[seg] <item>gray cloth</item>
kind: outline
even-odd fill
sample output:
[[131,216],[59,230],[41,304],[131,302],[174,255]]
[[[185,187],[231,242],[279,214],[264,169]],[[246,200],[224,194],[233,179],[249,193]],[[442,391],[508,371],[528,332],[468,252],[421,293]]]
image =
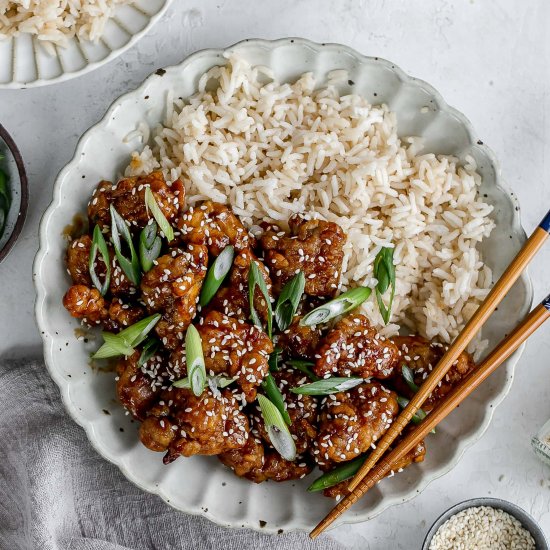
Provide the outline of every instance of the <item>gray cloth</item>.
[[117,468],[100,457],[87,441],[84,431],[72,421],[63,408],[59,392],[40,361],[19,361],[0,364],[0,550],[119,550],[210,549],[214,550],[269,549],[285,550],[304,549],[336,550],[343,548],[326,535],[314,544],[303,534],[294,534],[269,536],[247,530],[231,530],[220,527],[203,518],[185,515],[172,509],[159,498],[141,491],[124,478]]

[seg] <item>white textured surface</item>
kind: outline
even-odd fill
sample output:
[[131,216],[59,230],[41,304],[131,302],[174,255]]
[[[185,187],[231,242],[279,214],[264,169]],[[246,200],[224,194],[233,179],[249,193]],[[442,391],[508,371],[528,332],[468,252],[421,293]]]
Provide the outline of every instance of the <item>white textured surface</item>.
[[[37,244],[36,233],[39,217],[51,198],[51,187],[57,171],[71,158],[79,134],[100,118],[113,99],[135,86],[155,68],[177,62],[194,50],[206,47],[222,47],[248,36],[271,38],[298,34],[314,40],[346,43],[364,53],[389,58],[411,74],[431,82],[449,103],[466,114],[483,140],[492,147],[501,163],[504,178],[519,195],[525,227],[530,231],[550,206],[549,162],[548,117],[550,110],[550,73],[547,60],[550,53],[550,38],[544,28],[550,14],[550,6],[543,0],[524,3],[508,0],[497,3],[431,0],[412,4],[406,0],[341,2],[337,13],[329,0],[281,0],[275,3],[248,1],[179,1],[148,37],[116,61],[94,73],[68,83],[39,90],[0,92],[0,120],[11,131],[27,162],[31,188],[30,214],[22,238],[0,270],[0,319],[3,329],[0,353],[20,356],[39,351],[39,339],[32,317],[33,295],[30,268]],[[537,461],[529,449],[529,438],[550,415],[548,363],[550,327],[545,327],[531,340],[517,370],[512,393],[498,409],[490,429],[450,474],[435,482],[414,501],[389,510],[369,523],[336,529],[332,534],[350,547],[376,550],[417,548],[430,524],[446,507],[468,497],[490,495],[512,500],[532,513],[550,531],[550,469]],[[546,247],[531,268],[537,300],[549,291],[547,271],[550,260],[550,249]]]

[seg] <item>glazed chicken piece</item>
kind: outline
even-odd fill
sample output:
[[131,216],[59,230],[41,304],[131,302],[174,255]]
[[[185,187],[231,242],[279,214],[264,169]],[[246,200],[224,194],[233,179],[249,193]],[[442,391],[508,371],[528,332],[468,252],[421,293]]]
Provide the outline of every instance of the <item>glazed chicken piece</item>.
[[167,184],[161,172],[154,172],[147,175],[122,179],[116,184],[106,181],[100,182],[94,191],[88,206],[88,215],[91,227],[97,224],[102,228],[111,226],[110,205],[113,204],[117,211],[132,227],[141,228],[145,227],[151,217],[145,204],[145,188],[150,186],[157,203],[168,221],[175,224],[177,217],[183,212],[185,199],[185,192],[183,184],[179,179],[171,184]]
[[[303,455],[312,445],[313,441],[317,435],[318,413],[318,407],[317,400],[312,396],[291,393],[290,389],[310,382],[310,380],[300,372],[291,368],[278,370],[272,374],[279,389],[284,398],[291,421],[289,430],[295,441],[297,455]],[[253,413],[254,419],[254,425],[264,442],[269,443],[269,437],[266,431],[260,409],[257,405]]]
[[[209,311],[196,327],[201,337],[205,362],[206,373],[210,375],[222,375],[228,378],[237,377],[236,383],[241,389],[247,402],[252,402],[256,397],[257,389],[267,375],[269,368],[268,362],[269,356],[273,349],[273,345],[267,334],[257,327],[215,311]],[[186,373],[185,349],[179,347],[171,356],[171,364]]]
[[[408,466],[414,463],[419,463],[424,460],[426,452],[424,441],[422,441],[412,449],[396,464],[394,469],[388,473],[386,477],[391,477],[396,473],[401,471]],[[348,494],[348,488],[350,480],[347,480],[328,488],[323,491],[324,495],[330,498],[334,498],[338,500]]]
[[178,219],[178,228],[181,234],[181,240],[185,243],[207,246],[210,253],[217,257],[226,246],[233,245],[237,251],[255,247],[255,239],[249,235],[239,219],[235,215],[230,208],[223,204],[210,201],[205,201],[196,204]]
[[185,331],[195,316],[196,306],[201,288],[207,269],[208,256],[206,247],[197,245],[189,245],[188,250],[174,249],[168,254],[159,257],[152,269],[143,276],[141,283],[142,298],[147,308],[149,313],[162,312],[162,318],[155,327],[156,332],[167,349],[175,349],[181,344],[185,337]]
[[314,442],[313,453],[314,458],[321,467],[329,465],[333,462],[343,462],[353,459],[369,450],[382,435],[388,430],[399,411],[396,393],[386,388],[377,382],[362,384],[348,391],[330,395],[322,400],[319,415],[319,429],[318,434]]
[[238,402],[230,391],[225,388],[217,397],[207,388],[198,398],[190,390],[171,387],[161,393],[161,400],[149,410],[148,415],[140,427],[140,439],[145,446],[153,451],[166,452],[163,462],[167,465],[180,456],[190,456],[198,454],[214,455],[243,447],[248,439],[249,426],[247,417],[240,411]]
[[126,303],[119,298],[114,298],[111,302],[108,309],[108,317],[103,322],[103,328],[107,331],[116,333],[134,324],[146,316],[145,309],[143,306],[135,303]]
[[63,299],[63,305],[73,317],[81,319],[85,323],[89,325],[95,325],[99,324],[108,317],[108,310],[104,299],[98,290],[84,285],[73,285],[67,291]]
[[329,375],[371,377],[379,379],[385,379],[391,376],[399,356],[397,347],[394,343],[378,334],[363,314],[351,314],[341,319],[328,333],[322,341],[316,355],[317,359],[314,369],[315,374],[323,378]]
[[[72,241],[67,251],[67,267],[74,284],[84,285],[89,287],[93,286],[89,271],[89,262],[90,252],[92,245],[92,238],[88,235],[84,235]],[[110,257],[111,277],[109,287],[109,292],[114,296],[123,296],[135,294],[137,290],[131,281],[128,279],[119,265],[111,245],[108,243]],[[95,264],[95,269],[100,281],[104,281],[106,270],[101,254],[98,253]]]
[[297,316],[286,331],[281,334],[278,341],[278,345],[283,351],[288,358],[293,358],[304,359],[315,362],[315,356],[323,336],[323,331],[317,326],[300,326],[301,316]]
[[[402,373],[402,366],[406,365],[412,370],[415,384],[420,387],[425,379],[435,367],[447,349],[447,346],[437,342],[431,342],[419,336],[400,336],[393,339],[399,350],[400,354],[399,360],[392,377],[392,384],[400,394],[408,398],[412,398],[413,392],[404,379]],[[432,410],[453,388],[475,368],[475,363],[468,353],[462,352],[445,376],[421,407],[427,412]]]
[[[264,278],[270,297],[272,284],[268,271],[262,261],[258,259],[250,249],[245,249],[235,256],[232,268],[226,286],[220,288],[214,297],[208,305],[206,310],[214,310],[223,312],[226,315],[240,319],[246,320],[250,319],[250,308],[248,280],[251,262],[256,262]],[[267,309],[267,305],[263,295],[258,286],[255,291],[254,300],[255,309],[262,320],[265,322],[268,314]]]
[[306,279],[305,293],[311,296],[328,297],[333,297],[337,291],[343,259],[343,248],[346,239],[345,232],[335,223],[318,220],[307,220],[297,215],[289,219],[290,235],[277,228],[271,228],[265,231],[261,239],[261,245],[265,252],[266,264],[272,273],[275,291],[278,295],[284,285],[299,271],[303,271]]
[[220,454],[218,458],[225,465],[231,468],[237,476],[246,478],[256,483],[260,483],[267,480],[271,480],[279,482],[303,478],[312,471],[312,466],[309,460],[298,458],[292,462],[284,459],[273,448],[263,441],[258,435],[251,432],[244,447]]

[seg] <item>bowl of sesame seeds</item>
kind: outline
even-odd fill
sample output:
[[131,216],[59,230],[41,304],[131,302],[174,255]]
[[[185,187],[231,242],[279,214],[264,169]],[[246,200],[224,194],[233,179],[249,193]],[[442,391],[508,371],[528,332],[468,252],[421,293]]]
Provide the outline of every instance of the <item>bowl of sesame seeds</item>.
[[452,507],[442,514],[431,527],[423,543],[422,550],[468,550],[475,549],[480,550],[507,549],[528,550],[545,550],[549,548],[544,532],[532,516],[515,504],[501,499],[493,498],[477,498],[464,501]]

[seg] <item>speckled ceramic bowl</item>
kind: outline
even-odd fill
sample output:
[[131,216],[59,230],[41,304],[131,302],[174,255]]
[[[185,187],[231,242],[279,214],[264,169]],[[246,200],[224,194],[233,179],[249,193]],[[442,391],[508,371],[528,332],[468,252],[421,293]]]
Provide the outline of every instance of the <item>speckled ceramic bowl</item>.
[[510,502],[501,499],[493,498],[475,498],[467,500],[455,505],[442,514],[436,521],[429,530],[422,546],[422,550],[429,550],[430,543],[438,530],[446,521],[454,515],[462,511],[472,507],[486,506],[502,510],[514,517],[522,524],[524,528],[530,532],[536,544],[536,550],[548,550],[548,543],[544,533],[536,521],[528,513],[518,506]]
[[[138,140],[124,139],[143,121],[152,126],[163,120],[167,92],[174,89],[181,98],[195,94],[200,76],[211,67],[225,63],[226,50],[206,50],[195,53],[179,65],[160,71],[148,78],[140,88],[118,99],[100,122],[83,136],[73,159],[61,172],[55,184],[53,201],[42,220],[40,231],[40,247],[34,267],[37,294],[36,317],[43,338],[46,365],[59,387],[67,409],[76,421],[85,428],[90,441],[103,456],[118,466],[128,478],[143,489],[157,494],[172,506],[184,512],[203,515],[224,526],[258,528],[265,532],[311,529],[335,503],[319,494],[309,493],[305,490],[316,474],[295,482],[255,484],[235,476],[214,457],[197,456],[164,466],[159,455],[146,449],[138,440],[137,427],[116,403],[113,374],[92,374],[88,365],[89,347],[74,338],[78,321],[70,318],[62,305],[62,297],[69,284],[63,260],[67,242],[61,234],[76,212],[85,212],[87,200],[99,180],[115,178],[128,163],[130,152],[144,145]],[[325,82],[328,71],[345,69],[350,77],[340,85],[341,93],[352,91],[361,94],[373,103],[386,103],[396,112],[400,136],[416,135],[424,137],[426,150],[438,153],[452,153],[462,160],[469,154],[475,158],[483,180],[481,191],[494,208],[495,229],[481,251],[496,276],[500,275],[524,242],[525,234],[520,224],[518,200],[502,183],[494,155],[481,141],[463,115],[452,109],[430,85],[408,76],[388,60],[363,56],[348,47],[334,44],[317,44],[301,39],[286,39],[272,42],[259,40],[245,41],[229,48],[254,64],[270,67],[280,81],[289,81],[311,70],[319,82]],[[453,413],[429,440],[426,460],[381,483],[336,523],[365,521],[389,507],[414,497],[431,481],[449,471],[465,451],[487,428],[495,408],[509,391],[519,350],[457,411]],[[484,336],[493,346],[528,312],[531,303],[532,291],[528,276],[524,273],[485,328]]]
[[22,230],[26,216],[28,204],[28,186],[26,173],[22,157],[15,143],[5,128],[0,124],[0,156],[4,157],[0,162],[0,168],[7,174],[9,187],[12,201],[6,222],[6,227],[0,239],[0,262],[5,259],[17,240]]

